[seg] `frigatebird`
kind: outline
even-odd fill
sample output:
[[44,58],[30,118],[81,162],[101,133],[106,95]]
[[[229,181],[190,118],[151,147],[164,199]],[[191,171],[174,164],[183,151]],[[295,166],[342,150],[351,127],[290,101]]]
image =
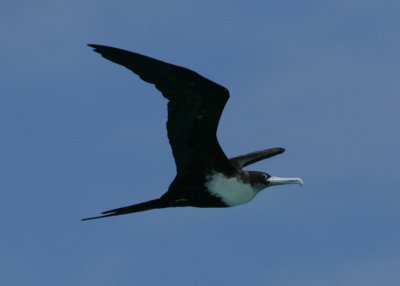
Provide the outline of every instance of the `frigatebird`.
[[263,172],[243,170],[243,167],[284,152],[284,148],[272,148],[254,152],[228,159],[220,146],[216,136],[217,128],[224,107],[229,97],[229,91],[224,87],[208,79],[189,69],[164,62],[144,55],[116,48],[100,45],[88,44],[98,53],[108,60],[126,67],[145,81],[154,85],[168,101],[168,111],[167,132],[176,166],[176,176],[170,185],[167,192],[159,198],[141,203],[102,212],[100,216],[86,218],[81,220],[88,220],[169,207],[230,207],[239,205],[249,202],[262,190],[271,186],[289,184],[303,184],[302,180],[298,178],[279,178]]

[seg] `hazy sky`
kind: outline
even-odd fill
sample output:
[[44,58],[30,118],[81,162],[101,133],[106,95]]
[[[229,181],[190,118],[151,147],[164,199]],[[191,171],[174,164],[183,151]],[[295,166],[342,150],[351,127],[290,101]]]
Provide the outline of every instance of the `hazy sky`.
[[[0,92],[0,188],[1,192],[0,285],[256,285],[400,285],[400,177],[399,172],[400,148],[400,19],[400,2],[386,0],[300,1],[12,1],[2,2],[0,11],[1,63]],[[156,89],[122,67],[107,61],[87,47],[87,43],[104,44],[134,51],[192,69],[228,88],[231,96],[221,119],[218,134],[220,143],[229,157],[269,147],[286,147],[284,154],[256,164],[250,168],[283,177],[303,177],[304,187],[284,186],[267,189],[248,204],[228,209],[170,208],[81,223],[80,218],[96,215],[102,211],[155,198],[164,193],[176,172],[166,134],[166,101]]]

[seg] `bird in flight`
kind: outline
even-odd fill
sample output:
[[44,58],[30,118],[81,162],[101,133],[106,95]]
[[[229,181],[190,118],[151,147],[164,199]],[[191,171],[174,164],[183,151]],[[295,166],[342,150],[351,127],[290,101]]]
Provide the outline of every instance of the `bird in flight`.
[[271,186],[290,184],[304,184],[300,178],[279,178],[263,172],[243,170],[243,167],[284,152],[284,148],[272,148],[254,152],[228,159],[219,144],[216,135],[218,123],[225,105],[229,97],[229,91],[224,87],[205,78],[192,70],[171,64],[133,52],[106,46],[89,44],[94,50],[105,58],[129,69],[143,80],[154,85],[168,101],[168,111],[167,132],[176,166],[176,176],[170,185],[166,193],[159,198],[128,206],[102,212],[100,216],[85,218],[81,220],[89,220],[169,207],[230,207],[244,204],[250,201],[262,190]]

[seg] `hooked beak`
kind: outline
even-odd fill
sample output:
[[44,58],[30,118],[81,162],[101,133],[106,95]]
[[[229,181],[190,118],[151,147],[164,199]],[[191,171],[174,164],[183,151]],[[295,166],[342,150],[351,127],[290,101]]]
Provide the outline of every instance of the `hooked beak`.
[[301,187],[303,184],[303,183],[302,179],[298,178],[282,178],[272,176],[266,180],[270,183],[270,186],[282,185],[291,184],[299,184]]

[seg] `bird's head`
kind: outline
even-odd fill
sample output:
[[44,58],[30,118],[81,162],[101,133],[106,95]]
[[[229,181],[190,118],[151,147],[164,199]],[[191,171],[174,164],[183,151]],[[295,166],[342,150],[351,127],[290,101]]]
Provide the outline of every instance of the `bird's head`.
[[263,172],[249,171],[249,173],[252,183],[257,189],[261,190],[271,186],[273,186],[291,184],[299,184],[301,187],[303,184],[303,182],[301,178],[283,178],[272,176],[268,174]]

